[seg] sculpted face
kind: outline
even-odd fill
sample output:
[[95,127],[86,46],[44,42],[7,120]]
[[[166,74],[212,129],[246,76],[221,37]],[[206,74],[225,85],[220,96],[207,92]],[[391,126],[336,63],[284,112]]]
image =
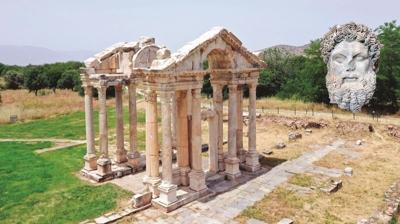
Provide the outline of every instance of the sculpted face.
[[359,111],[364,104],[368,103],[372,96],[375,89],[376,75],[373,69],[373,63],[371,63],[367,46],[360,42],[355,40],[352,41],[344,40],[342,42],[338,43],[332,51],[328,63],[328,73],[326,77],[326,82],[331,103],[336,103],[340,108],[350,110],[354,112]]

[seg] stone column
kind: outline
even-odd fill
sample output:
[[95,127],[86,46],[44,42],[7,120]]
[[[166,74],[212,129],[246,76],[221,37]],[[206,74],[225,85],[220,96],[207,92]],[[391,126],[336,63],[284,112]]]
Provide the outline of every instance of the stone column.
[[165,205],[169,205],[176,201],[177,201],[176,193],[177,187],[176,185],[172,184],[172,177],[173,179],[172,170],[172,143],[171,120],[171,100],[172,94],[169,92],[161,92],[161,102],[162,124],[162,181],[158,188],[160,195],[158,202]]
[[248,137],[248,141],[249,148],[246,157],[246,162],[245,166],[246,170],[248,170],[253,172],[259,169],[260,169],[259,156],[256,150],[256,89],[257,83],[253,83],[249,84],[249,116]]
[[115,156],[115,162],[118,163],[122,163],[127,162],[127,155],[126,151],[124,147],[124,132],[123,111],[123,104],[122,100],[123,88],[123,84],[119,84],[115,86],[115,93],[116,113],[116,147],[117,145]]
[[100,149],[101,155],[99,159],[97,161],[97,172],[101,175],[103,176],[108,174],[111,173],[111,162],[109,158],[108,151],[108,136],[107,117],[106,94],[107,85],[103,83],[100,84],[102,85],[98,88],[99,106],[99,122],[100,144]]
[[218,120],[216,114],[217,113],[212,113],[212,115],[208,117],[209,135],[209,171],[211,174],[215,174],[219,171],[218,166]]
[[91,86],[86,86],[84,87],[85,93],[85,119],[86,131],[87,151],[85,157],[84,155],[85,166],[84,164],[84,169],[89,171],[94,170],[97,168],[96,160],[97,160],[95,149],[94,137],[93,116],[93,96],[92,98],[93,87]]
[[239,164],[239,160],[237,157],[237,143],[236,145],[237,125],[237,85],[229,85],[229,100],[228,123],[228,155],[226,160],[225,158],[225,171],[229,179],[234,179],[240,175]]
[[173,92],[172,95],[172,107],[171,111],[172,115],[171,121],[172,125],[172,147],[175,148],[177,147],[177,112],[177,103],[176,92]]
[[193,89],[192,92],[192,130],[191,134],[192,142],[192,149],[191,153],[192,161],[191,160],[192,169],[189,175],[190,187],[193,190],[198,191],[202,191],[207,189],[205,182],[205,174],[202,168],[201,144],[201,98],[200,89]]
[[187,91],[179,91],[177,95],[177,159],[178,165],[180,172],[180,181],[181,185],[185,186],[189,186],[189,179],[188,174],[190,170],[189,155],[188,127],[188,122],[187,99]]
[[213,90],[213,108],[216,113],[216,117],[217,123],[216,127],[217,131],[217,137],[218,157],[218,168],[221,172],[225,170],[224,160],[223,143],[223,102],[222,89],[222,85],[217,84],[213,84],[212,86]]
[[129,99],[129,131],[130,129],[129,136],[130,146],[129,151],[127,156],[128,158],[128,163],[133,169],[137,171],[143,169],[140,165],[141,156],[137,148],[137,118],[136,97],[136,86],[133,82],[128,85]]
[[152,90],[148,90],[145,97],[146,103],[146,174],[143,181],[147,186],[152,193],[154,197],[158,196],[158,192],[157,187],[161,181],[159,173],[159,156],[158,135],[157,112],[157,96],[156,92]]
[[243,88],[240,84],[238,87],[237,104],[237,132],[236,137],[237,151],[237,155],[241,163],[245,162],[245,157],[246,153],[243,148]]

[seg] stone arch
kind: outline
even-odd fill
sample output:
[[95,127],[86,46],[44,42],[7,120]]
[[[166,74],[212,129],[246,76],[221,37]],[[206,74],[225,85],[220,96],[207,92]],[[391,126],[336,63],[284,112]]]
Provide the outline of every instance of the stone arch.
[[234,68],[233,58],[231,54],[226,50],[225,50],[217,48],[212,50],[211,50],[207,57],[209,68],[210,69],[230,69]]
[[153,61],[156,57],[157,52],[160,48],[159,46],[155,45],[150,45],[142,48],[134,55],[132,59],[132,63],[134,68],[150,68]]

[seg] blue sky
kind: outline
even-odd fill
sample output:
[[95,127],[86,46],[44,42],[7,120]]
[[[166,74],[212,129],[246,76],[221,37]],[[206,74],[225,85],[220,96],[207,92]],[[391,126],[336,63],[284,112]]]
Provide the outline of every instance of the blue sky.
[[236,0],[224,1],[220,0],[182,1],[173,0],[167,1],[119,0],[0,0],[0,24],[1,30],[0,45],[27,45],[44,47],[57,50],[89,50],[98,51],[116,42],[123,41],[133,41],[142,36],[154,36],[158,44],[165,45],[174,51],[187,42],[193,40],[202,33],[214,26],[224,26],[237,35],[249,50],[256,50],[278,44],[304,45],[311,40],[322,36],[331,26],[352,21],[363,23],[374,28],[386,22],[394,20],[400,21],[400,0],[363,1],[359,0],[346,1],[342,0],[323,1],[319,0],[280,0],[273,1],[265,0],[243,1]]

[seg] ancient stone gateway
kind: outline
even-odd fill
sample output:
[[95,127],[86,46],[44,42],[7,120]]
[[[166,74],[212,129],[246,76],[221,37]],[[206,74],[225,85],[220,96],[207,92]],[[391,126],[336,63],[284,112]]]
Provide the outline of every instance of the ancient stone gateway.
[[[168,49],[156,45],[154,38],[142,38],[138,42],[118,43],[85,61],[86,67],[81,74],[85,95],[87,153],[84,157],[85,164],[81,174],[97,181],[103,181],[119,176],[134,173],[142,169],[141,156],[137,148],[136,111],[136,88],[145,92],[146,110],[146,122],[145,177],[142,182],[153,195],[153,204],[170,211],[208,193],[206,179],[214,174],[224,175],[228,180],[233,180],[241,175],[241,168],[253,173],[260,168],[256,146],[256,89],[259,72],[265,65],[254,55],[246,49],[235,35],[221,27],[215,27],[180,49],[172,55]],[[116,151],[112,162],[108,152],[108,138],[106,95],[106,89],[111,86],[115,86],[116,122]],[[208,119],[210,130],[209,146],[210,160],[210,168],[206,173],[202,167],[201,119]],[[243,135],[242,106],[244,85],[249,86],[249,122],[248,126],[249,144],[248,150],[243,150]],[[205,74],[210,74],[213,91],[213,109],[201,111],[201,90]],[[223,101],[222,90],[225,85],[229,87],[228,133],[228,152],[223,152]],[[124,133],[122,93],[125,86],[129,89],[129,149],[124,149]],[[97,88],[99,100],[99,151],[96,154],[93,127],[93,113],[92,98],[93,88]],[[161,103],[161,124],[162,136],[161,149],[159,148],[157,102],[158,96]],[[187,197],[177,197],[178,188],[188,189],[189,193]],[[176,147],[177,163],[173,168],[173,151]],[[206,69],[202,66],[207,59],[210,66]],[[160,168],[160,151],[162,156]]]

